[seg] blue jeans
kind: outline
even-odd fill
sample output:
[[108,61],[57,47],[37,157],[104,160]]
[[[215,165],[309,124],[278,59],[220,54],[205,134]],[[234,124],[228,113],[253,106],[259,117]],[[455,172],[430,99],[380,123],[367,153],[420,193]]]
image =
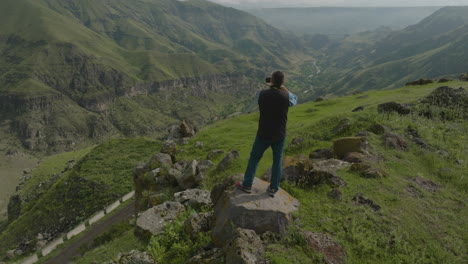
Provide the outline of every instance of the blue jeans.
[[248,164],[244,177],[243,186],[247,188],[251,187],[258,167],[258,164],[262,157],[266,149],[267,149],[271,146],[273,153],[273,159],[272,174],[270,184],[270,188],[275,190],[279,189],[279,184],[281,180],[282,174],[282,164],[283,152],[285,141],[285,137],[281,140],[273,142],[274,141],[265,140],[258,136],[257,136],[253,145]]

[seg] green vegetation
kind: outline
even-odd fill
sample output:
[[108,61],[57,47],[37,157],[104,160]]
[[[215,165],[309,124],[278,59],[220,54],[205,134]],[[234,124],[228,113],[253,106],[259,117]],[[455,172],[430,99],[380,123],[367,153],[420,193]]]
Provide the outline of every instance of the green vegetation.
[[[3,252],[9,249],[23,239],[33,239],[40,232],[45,232],[55,234],[66,231],[119,198],[133,189],[132,171],[136,164],[145,161],[152,154],[158,151],[160,147],[160,142],[142,138],[133,139],[117,139],[111,140],[94,148],[80,160],[74,168],[63,175],[46,191],[37,199],[29,203],[18,219],[11,223],[5,231],[0,234],[0,248]],[[50,167],[47,159],[45,165],[39,167],[39,172],[49,171]],[[67,155],[55,157],[54,159],[59,160]]]
[[203,246],[207,245],[211,240],[210,234],[206,233],[198,233],[195,238],[191,238],[188,233],[184,229],[184,223],[187,218],[196,213],[195,211],[188,209],[175,220],[165,226],[164,234],[152,237],[148,246],[148,250],[157,263],[162,263],[175,264],[182,263],[195,254]]

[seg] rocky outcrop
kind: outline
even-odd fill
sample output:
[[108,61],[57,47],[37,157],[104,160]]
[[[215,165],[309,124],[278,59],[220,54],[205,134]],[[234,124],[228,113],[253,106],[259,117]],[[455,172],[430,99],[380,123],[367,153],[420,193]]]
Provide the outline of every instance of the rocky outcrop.
[[228,241],[235,237],[235,228],[249,229],[254,231],[259,234],[269,231],[276,232],[280,232],[286,228],[292,220],[292,213],[298,210],[299,202],[281,189],[278,192],[272,199],[266,192],[269,183],[256,178],[252,187],[252,194],[247,194],[237,189],[232,185],[227,184],[235,181],[233,176],[226,181],[213,188],[211,196],[214,203],[215,223],[212,234],[215,245],[222,246]]
[[265,249],[263,244],[260,238],[255,231],[246,229],[236,228],[233,233],[232,239],[225,244],[224,249],[225,254],[226,264],[237,264],[235,263],[244,264],[256,264],[260,263],[264,253],[265,253]]
[[362,194],[361,193],[357,193],[352,199],[354,202],[360,205],[366,205],[368,206],[375,211],[377,211],[381,209],[381,206],[380,206],[373,202],[373,201]]
[[382,137],[383,142],[386,147],[404,151],[408,150],[409,145],[408,144],[404,138],[398,135],[393,133],[387,132]]
[[180,203],[176,202],[167,202],[151,208],[139,214],[137,220],[136,225],[135,234],[142,239],[148,239],[150,236],[159,234],[163,231],[166,224],[170,221],[175,220],[178,215],[185,210],[184,206]]
[[200,208],[204,206],[207,207],[211,206],[212,204],[210,196],[211,195],[210,191],[206,190],[194,189],[191,189],[175,193],[174,196],[174,200],[181,203],[185,206],[189,206],[193,208]]

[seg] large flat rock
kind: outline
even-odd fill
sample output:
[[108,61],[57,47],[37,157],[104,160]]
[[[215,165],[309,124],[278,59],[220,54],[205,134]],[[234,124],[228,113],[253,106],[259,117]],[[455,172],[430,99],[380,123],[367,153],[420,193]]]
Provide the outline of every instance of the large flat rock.
[[270,197],[266,192],[269,183],[259,179],[255,179],[252,188],[252,193],[248,194],[231,186],[227,187],[222,193],[215,203],[215,225],[213,231],[213,239],[216,245],[223,245],[223,242],[227,241],[231,238],[233,230],[237,227],[252,230],[259,234],[269,231],[279,233],[292,221],[292,214],[299,209],[299,201],[280,188],[274,198]]

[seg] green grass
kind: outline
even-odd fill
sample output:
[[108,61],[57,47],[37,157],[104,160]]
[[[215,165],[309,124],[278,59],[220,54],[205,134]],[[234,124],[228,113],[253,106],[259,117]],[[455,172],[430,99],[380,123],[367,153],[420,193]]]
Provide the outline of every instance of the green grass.
[[[467,201],[468,180],[465,174],[468,169],[466,163],[459,164],[456,160],[465,160],[468,155],[467,138],[468,124],[463,120],[444,122],[440,120],[430,120],[414,115],[405,116],[377,114],[376,104],[391,101],[410,103],[429,94],[438,84],[424,86],[406,87],[395,90],[366,92],[369,97],[365,99],[356,99],[359,95],[336,98],[318,103],[308,103],[292,108],[289,115],[288,132],[288,143],[296,136],[308,138],[308,145],[299,149],[286,149],[286,155],[307,154],[317,148],[330,147],[334,139],[343,136],[351,136],[375,123],[387,125],[396,133],[403,135],[409,124],[416,129],[432,148],[426,150],[411,142],[409,152],[402,152],[385,148],[379,136],[373,135],[370,139],[373,153],[384,159],[373,164],[388,172],[390,176],[384,179],[366,179],[347,171],[340,171],[339,175],[347,181],[348,187],[342,189],[344,202],[337,202],[326,195],[332,188],[324,185],[308,189],[287,185],[283,186],[302,203],[299,214],[303,228],[310,231],[331,233],[346,249],[349,263],[463,263],[467,257],[466,245],[468,237],[466,219],[468,215],[465,209]],[[210,171],[204,183],[205,188],[210,188],[226,175],[244,172],[256,130],[258,114],[251,114],[213,124],[203,129],[187,148],[183,158],[204,159],[210,149],[239,150],[240,158],[224,172]],[[268,257],[275,263],[287,263],[293,259],[298,263],[310,263],[314,257],[296,246],[279,244],[286,248],[280,251],[274,246],[269,250]],[[361,192],[383,208],[378,213],[364,206],[355,206],[350,198]],[[416,176],[422,176],[442,186],[438,192],[430,193],[417,186],[412,180]],[[334,135],[332,131],[341,118],[350,118],[351,128],[341,135]],[[261,161],[257,175],[261,175],[271,165],[271,151],[268,150]],[[409,186],[414,186],[422,195],[415,197],[405,190]],[[452,82],[445,84],[453,87],[468,86],[465,82]],[[350,111],[361,104],[367,108],[362,112],[354,113]],[[206,142],[203,149],[193,148],[194,141]],[[450,168],[450,174],[446,175],[439,172],[442,168]],[[446,157],[434,152],[447,151]],[[214,161],[219,162],[222,156]]]

